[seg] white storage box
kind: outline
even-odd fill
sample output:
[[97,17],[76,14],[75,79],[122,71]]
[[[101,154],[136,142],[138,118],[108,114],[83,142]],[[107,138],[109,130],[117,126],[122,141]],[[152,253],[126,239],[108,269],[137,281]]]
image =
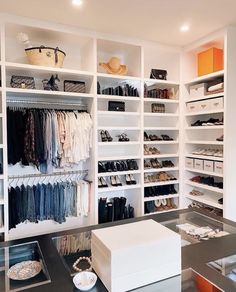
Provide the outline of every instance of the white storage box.
[[198,107],[199,105],[199,111],[206,111],[211,110],[211,105],[212,107],[211,103],[211,100],[209,99],[205,99],[207,100],[203,100],[198,102],[199,103]]
[[194,168],[194,159],[188,158],[185,159],[185,164],[186,168]]
[[210,99],[211,105],[211,110],[223,109],[224,106],[223,97],[219,97],[221,98],[216,98]]
[[214,172],[219,174],[223,174],[223,162],[221,162],[215,161],[214,164]]
[[204,168],[204,160],[196,159],[194,161],[194,168],[199,170],[203,170]]
[[214,162],[209,160],[204,160],[204,170],[206,171],[213,172],[214,170]]
[[191,113],[189,112],[195,112],[200,111],[199,102],[190,102],[188,103],[187,104],[187,112]]
[[153,220],[145,220],[143,221],[100,229],[92,231],[91,249],[92,255],[92,264],[95,271],[98,275],[103,283],[110,292],[123,292],[156,282],[177,275],[181,274],[181,241],[180,236],[176,233],[158,223]]
[[192,85],[190,86],[189,91],[189,95],[190,99],[195,99],[199,98],[204,97],[205,93],[206,85],[205,83],[199,83],[201,84]]

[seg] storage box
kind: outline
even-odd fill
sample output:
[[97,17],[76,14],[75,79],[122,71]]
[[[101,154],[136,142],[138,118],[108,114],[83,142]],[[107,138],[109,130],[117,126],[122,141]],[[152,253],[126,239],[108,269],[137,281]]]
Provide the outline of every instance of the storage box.
[[188,158],[185,159],[185,164],[186,168],[194,168],[194,159]]
[[203,170],[204,168],[204,160],[196,159],[194,159],[194,168],[199,170]]
[[199,83],[201,84],[192,85],[190,86],[189,91],[189,96],[191,99],[200,98],[204,96],[205,94],[206,84],[204,83]]
[[208,99],[204,100],[198,102],[199,111],[206,111],[211,110],[212,103],[211,99]]
[[214,172],[219,174],[223,174],[223,162],[219,162],[215,161],[214,166]]
[[195,112],[200,111],[199,102],[190,102],[188,103],[187,104],[187,112],[191,113],[189,112]]
[[158,281],[181,274],[181,241],[180,236],[176,233],[158,223],[153,220],[145,220],[143,221],[106,228],[96,230],[92,231],[92,240],[91,244],[92,258],[92,264],[95,271],[98,275],[103,283],[110,292],[122,292],[134,289]]
[[200,76],[212,73],[218,71],[223,70],[223,50],[221,49],[215,48],[211,48],[198,54],[198,76]]
[[204,160],[204,170],[206,171],[213,172],[214,170],[214,162],[209,160]]
[[210,105],[211,109],[212,110],[223,109],[224,106],[223,97],[219,97],[221,98],[216,98],[210,99],[211,107]]

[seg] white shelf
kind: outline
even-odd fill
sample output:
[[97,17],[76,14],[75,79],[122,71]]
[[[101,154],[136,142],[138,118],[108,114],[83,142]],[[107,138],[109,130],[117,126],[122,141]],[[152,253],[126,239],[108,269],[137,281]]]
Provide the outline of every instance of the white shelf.
[[179,156],[179,154],[155,154],[153,155],[144,155],[144,159],[157,158],[174,158]]
[[136,145],[140,145],[140,142],[138,141],[130,141],[126,142],[98,142],[98,146],[120,146],[125,145],[123,146]]
[[29,89],[11,88],[6,88],[7,96],[8,96],[29,98],[27,97],[66,97],[75,99],[76,98],[86,98],[90,99],[93,98],[93,94],[83,93],[76,93],[60,91],[49,91],[45,90]]
[[141,185],[139,184],[135,184],[137,185],[126,185],[114,187],[111,186],[111,187],[102,188],[98,188],[98,193],[102,193],[109,192],[119,191],[128,190],[141,188]]
[[124,171],[110,172],[98,173],[98,177],[105,177],[112,176],[116,175],[121,176],[123,175],[124,176],[127,174],[139,174],[142,172],[139,170],[126,170],[128,171]]
[[209,74],[195,78],[185,83],[186,85],[190,85],[197,84],[202,82],[206,82],[217,78],[218,77],[222,77],[224,74],[224,70],[220,70],[222,71],[219,71]]
[[144,117],[178,117],[179,115],[180,114],[172,113],[144,113]]
[[129,76],[118,75],[103,73],[97,73],[97,77],[107,78],[111,79],[115,79],[130,80],[141,81],[141,77],[137,77]]
[[157,85],[174,86],[178,86],[181,84],[177,81],[165,80],[158,79],[144,78],[144,82],[153,84],[154,86],[154,84]]
[[175,99],[168,99],[152,98],[144,98],[144,102],[151,102],[164,103],[169,104],[167,103],[172,104],[179,104],[179,100]]
[[150,173],[157,172],[161,172],[165,171],[163,172],[172,171],[177,171],[180,169],[177,167],[171,167],[167,168],[163,167],[164,168],[156,168],[144,169],[144,173]]
[[187,116],[193,116],[204,115],[215,114],[220,113],[224,113],[224,109],[219,109],[215,110],[211,110],[205,111],[207,110],[195,112],[191,112],[184,114]]
[[109,131],[115,130],[113,131],[117,130],[120,131],[118,130],[125,131],[132,130],[136,130],[140,131],[140,127],[134,127],[130,126],[132,127],[126,126],[98,126],[98,130],[109,130],[107,131],[111,130]]
[[89,76],[93,77],[94,75],[94,73],[93,72],[78,70],[63,68],[58,68],[42,66],[26,64],[9,62],[6,62],[6,68],[7,70],[12,69],[15,71],[13,72],[23,72],[28,71],[33,77],[36,70],[37,71],[43,73],[56,73],[65,75],[69,74],[72,75]]
[[223,194],[221,193],[223,193],[223,189],[222,189],[215,187],[209,186],[205,184],[204,184],[193,182],[189,180],[187,180],[186,183],[188,185],[199,188],[214,192],[219,193]]
[[196,126],[186,127],[185,130],[219,130],[224,129],[224,125],[218,125],[220,126],[215,125],[213,126]]
[[159,140],[153,141],[145,141],[144,139],[143,143],[148,145],[163,144],[165,145],[166,143],[166,145],[179,144],[179,141],[167,141],[163,140],[157,141]]
[[188,155],[187,153],[186,157],[190,158],[199,159],[209,160],[218,161],[224,161],[224,158],[222,157],[209,156],[203,155],[198,155],[190,154]]
[[[219,199],[223,196],[219,195],[221,196],[213,196],[206,194],[205,194],[201,196],[194,196],[189,194],[185,196],[187,197],[185,198],[188,198],[194,201],[195,201],[211,206],[219,209],[223,209],[223,205],[222,205],[218,203],[218,199]],[[215,198],[216,200],[213,199]]]
[[4,233],[5,231],[4,227],[0,227],[0,233]]
[[140,113],[138,112],[133,112],[117,111],[98,111],[98,115],[114,116],[140,116]]
[[180,210],[178,209],[180,208],[176,208],[174,209],[170,209],[162,211],[156,211],[151,213],[147,213],[143,215],[145,216],[153,215],[157,214],[166,213],[176,211]]
[[168,185],[179,184],[179,180],[168,180],[170,181],[155,182],[148,183],[144,183],[144,187],[148,187],[159,186]]
[[210,141],[199,140],[195,141],[187,141],[184,143],[189,144],[193,144],[208,145],[224,145],[224,142],[216,141]]
[[190,98],[186,100],[186,103],[196,101],[200,101],[202,100],[215,98],[224,96],[224,92],[219,93],[211,94],[196,98]]
[[139,101],[141,100],[140,97],[124,96],[109,95],[105,95],[99,94],[101,95],[97,95],[97,98],[100,100],[118,100],[133,101]]
[[180,129],[177,127],[144,127],[144,131],[153,130],[158,130],[163,131],[172,130],[176,131]]
[[211,176],[219,177],[223,177],[225,175],[217,173],[213,172],[209,172],[204,170],[200,170],[192,168],[187,168],[184,170],[197,173],[208,175]]
[[128,156],[114,156],[108,157],[110,156],[104,157],[106,156],[102,157],[98,157],[98,161],[114,161],[118,160],[116,161],[125,160],[130,160],[141,159],[141,157],[140,156],[130,155]]
[[171,194],[169,195],[164,195],[149,197],[144,197],[144,202],[151,201],[160,200],[162,199],[175,198],[179,197],[179,194]]

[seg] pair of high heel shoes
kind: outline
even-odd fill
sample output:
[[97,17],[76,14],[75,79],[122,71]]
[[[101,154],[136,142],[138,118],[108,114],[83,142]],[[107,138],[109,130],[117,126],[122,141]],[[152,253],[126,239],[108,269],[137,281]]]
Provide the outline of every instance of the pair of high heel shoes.
[[101,138],[102,142],[112,142],[113,140],[113,139],[107,130],[104,131],[103,129],[100,133]]
[[160,152],[157,148],[153,147],[149,147],[146,145],[144,145],[144,155],[153,155],[158,154],[156,155],[160,154]]
[[106,172],[113,172],[122,171],[135,170],[139,170],[137,162],[135,160],[131,159],[132,160],[120,161],[110,161],[102,163],[103,162],[98,162],[98,171],[99,173]]

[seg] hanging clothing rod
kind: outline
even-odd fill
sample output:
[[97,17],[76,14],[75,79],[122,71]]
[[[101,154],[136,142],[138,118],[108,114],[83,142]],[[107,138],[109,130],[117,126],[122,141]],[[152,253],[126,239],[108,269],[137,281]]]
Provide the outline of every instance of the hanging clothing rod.
[[7,102],[8,104],[13,103],[27,104],[31,104],[48,105],[52,105],[50,106],[54,105],[67,106],[71,106],[87,108],[87,105],[82,103],[74,103],[58,102],[52,102],[54,101],[50,102],[41,101],[23,100],[9,100],[8,98]]
[[65,175],[82,174],[87,174],[88,172],[88,170],[77,170],[73,171],[65,171],[52,173],[46,174],[39,173],[33,174],[16,175],[8,176],[8,179],[16,179],[38,177],[43,177],[56,176]]

